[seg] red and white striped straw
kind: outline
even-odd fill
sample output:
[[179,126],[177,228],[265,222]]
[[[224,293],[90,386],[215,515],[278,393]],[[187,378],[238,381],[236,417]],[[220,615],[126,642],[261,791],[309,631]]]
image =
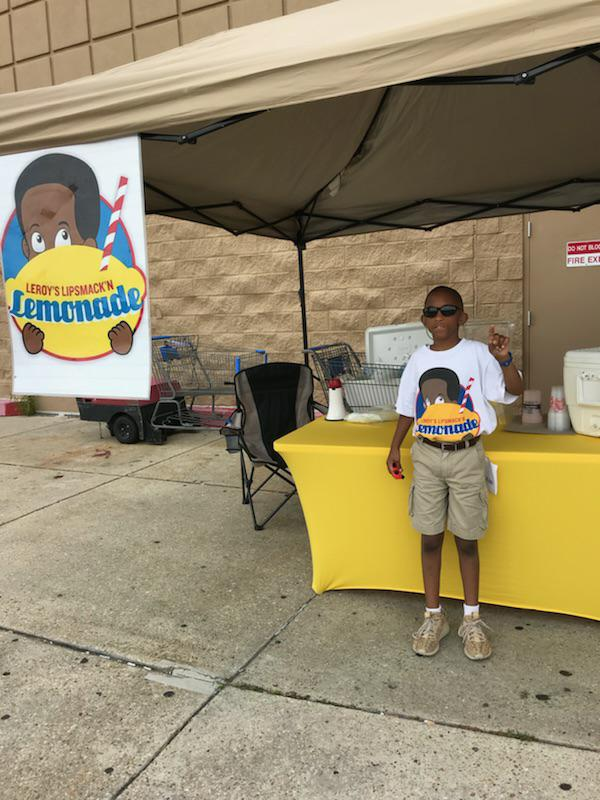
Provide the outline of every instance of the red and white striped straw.
[[475,379],[472,377],[470,377],[464,393],[463,399],[458,413],[463,413],[465,409],[469,396],[469,393]]
[[107,269],[112,252],[114,242],[128,185],[128,178],[121,176],[119,182],[116,196],[104,244],[100,270],[103,271]]

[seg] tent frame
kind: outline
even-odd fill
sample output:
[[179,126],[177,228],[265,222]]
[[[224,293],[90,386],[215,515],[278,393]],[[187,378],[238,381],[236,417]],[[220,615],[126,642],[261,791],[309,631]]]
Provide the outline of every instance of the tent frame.
[[[147,189],[173,203],[173,207],[162,209],[155,213],[174,217],[177,213],[186,212],[193,214],[202,223],[223,229],[235,236],[251,233],[258,235],[269,230],[279,238],[292,242],[296,248],[299,280],[298,292],[301,312],[304,359],[307,364],[308,332],[305,291],[304,252],[309,242],[332,238],[358,227],[372,227],[376,229],[410,229],[428,232],[442,226],[483,215],[492,216],[494,211],[506,210],[510,213],[519,214],[552,210],[578,212],[600,202],[600,178],[588,179],[575,178],[511,198],[504,202],[488,202],[433,198],[426,198],[362,219],[320,214],[314,211],[318,199],[325,187],[321,188],[304,207],[282,218],[272,221],[266,220],[237,200],[223,203],[192,206],[146,181],[144,185]],[[462,75],[437,76],[397,85],[428,86],[496,86],[500,85],[529,86],[534,85],[538,77],[582,58],[588,58],[600,64],[600,58],[596,53],[600,48],[600,42],[573,49],[527,70],[512,74]],[[269,113],[270,108],[235,115],[186,133],[176,134],[147,132],[139,136],[143,140],[194,146],[198,139],[262,114]],[[438,223],[415,225],[390,221],[386,219],[426,204],[464,208],[464,212]],[[576,184],[598,185],[598,194],[590,201],[568,206],[546,205],[536,200],[551,192]],[[210,211],[219,208],[235,208],[244,212],[252,221],[250,228],[234,229],[211,216]],[[305,235],[312,218],[341,224],[324,233],[312,236]],[[387,86],[371,122],[357,150],[359,151],[385,105],[386,98],[393,86]],[[279,224],[296,219],[297,233],[292,237],[281,229]]]

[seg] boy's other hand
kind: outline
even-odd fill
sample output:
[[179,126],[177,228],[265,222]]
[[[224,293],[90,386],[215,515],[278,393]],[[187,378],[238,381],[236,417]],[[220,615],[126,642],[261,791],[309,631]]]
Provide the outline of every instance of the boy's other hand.
[[509,345],[510,341],[509,337],[496,333],[495,326],[491,325],[489,329],[488,336],[488,347],[490,352],[499,362],[506,361],[509,357]]
[[392,449],[389,454],[387,460],[386,464],[388,472],[392,475],[397,474],[402,472],[399,450]]

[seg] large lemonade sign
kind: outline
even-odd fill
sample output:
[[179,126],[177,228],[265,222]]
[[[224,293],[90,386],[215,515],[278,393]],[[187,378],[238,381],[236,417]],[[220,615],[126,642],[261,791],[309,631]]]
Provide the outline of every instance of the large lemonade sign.
[[[43,351],[58,358],[81,360],[94,359],[118,352],[119,324],[124,321],[132,332],[136,331],[142,315],[146,294],[144,273],[137,268],[128,268],[114,256],[110,257],[108,269],[100,273],[102,250],[74,245],[65,250],[56,248],[38,255],[23,268],[16,278],[5,281],[9,313],[24,336],[35,326],[43,332]],[[41,338],[36,333],[31,333],[32,339]],[[117,339],[117,347],[113,350],[112,343]],[[124,348],[129,349],[126,341]]]
[[109,397],[148,398],[150,374],[150,335],[148,317],[143,195],[139,141],[134,137],[109,142],[2,157],[3,174],[12,174],[7,193],[0,195],[1,248],[4,279],[13,350],[13,384],[15,393]]

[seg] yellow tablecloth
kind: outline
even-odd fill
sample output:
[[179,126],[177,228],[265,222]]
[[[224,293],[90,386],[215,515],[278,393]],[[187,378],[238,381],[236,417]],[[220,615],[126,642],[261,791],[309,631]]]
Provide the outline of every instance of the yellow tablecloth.
[[[570,614],[600,620],[600,439],[575,435],[549,436],[498,431],[483,440],[487,454],[499,468],[499,493],[489,497],[489,530],[480,543],[482,602]],[[294,477],[307,524],[313,560],[313,589],[318,593],[333,589],[364,588],[422,592],[419,536],[412,527],[406,510],[412,471],[409,450],[413,437],[407,436],[401,459],[407,480],[394,480],[386,471],[385,463],[395,423],[357,424],[318,420],[280,439],[274,446],[284,457]],[[463,597],[453,536],[445,536],[441,594],[448,597]]]

